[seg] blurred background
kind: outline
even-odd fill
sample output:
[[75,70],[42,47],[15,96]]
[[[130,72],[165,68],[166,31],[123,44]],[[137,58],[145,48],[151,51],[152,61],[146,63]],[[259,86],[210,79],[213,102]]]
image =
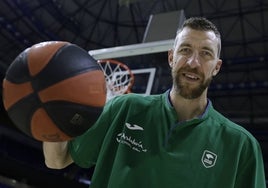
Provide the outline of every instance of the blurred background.
[[[204,16],[213,22],[218,28],[222,35],[222,50],[221,57],[223,61],[221,72],[214,80],[209,90],[209,97],[212,101],[215,108],[226,116],[244,127],[256,137],[262,148],[267,178],[268,158],[268,28],[268,0],[175,0],[40,0],[36,1],[30,0],[0,0],[0,71],[1,81],[5,77],[5,73],[10,64],[20,52],[34,44],[45,41],[68,41],[78,45],[88,51],[94,51],[138,44],[142,46],[148,42],[158,42],[172,39],[175,35],[176,29],[184,18],[195,16]],[[92,173],[94,169],[82,169],[74,165],[62,170],[52,170],[45,167],[41,147],[41,143],[32,139],[18,131],[6,114],[1,99],[0,136],[0,187],[46,187],[50,186],[75,187],[88,187]],[[149,86],[151,94],[163,93],[171,86],[170,72],[167,62],[167,51],[162,51],[157,53],[139,54],[133,56],[115,57],[114,59],[124,63],[132,70],[154,69],[153,80],[148,83],[151,72],[143,74],[135,74],[135,81],[131,92],[144,93]]]

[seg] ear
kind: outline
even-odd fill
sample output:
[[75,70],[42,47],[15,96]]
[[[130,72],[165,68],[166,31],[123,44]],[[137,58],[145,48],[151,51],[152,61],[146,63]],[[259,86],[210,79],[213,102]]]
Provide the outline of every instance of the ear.
[[168,52],[168,59],[169,65],[172,69],[173,65],[173,49],[170,49]]
[[222,60],[220,58],[217,62],[216,66],[213,72],[213,76],[216,76],[220,70],[222,64]]

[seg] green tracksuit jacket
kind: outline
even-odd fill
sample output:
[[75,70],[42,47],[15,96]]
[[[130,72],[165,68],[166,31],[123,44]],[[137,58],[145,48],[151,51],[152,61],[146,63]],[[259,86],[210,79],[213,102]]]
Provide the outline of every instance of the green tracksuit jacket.
[[101,116],[95,124],[84,134],[69,142],[69,151],[74,161],[80,166],[85,168],[95,165],[95,169],[90,188],[200,188],[265,188],[265,179],[262,155],[259,144],[256,140],[250,133],[240,126],[230,121],[215,110],[210,101],[203,115],[198,118],[183,122],[178,122],[178,118],[176,113],[169,100],[168,92],[159,95],[143,96],[135,94],[128,94],[115,98],[107,103]]

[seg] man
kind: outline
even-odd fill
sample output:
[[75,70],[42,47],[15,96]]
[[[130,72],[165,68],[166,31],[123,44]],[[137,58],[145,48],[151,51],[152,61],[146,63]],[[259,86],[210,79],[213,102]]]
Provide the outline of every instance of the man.
[[55,143],[47,143],[43,144],[46,165],[51,168],[63,168],[74,162],[85,168],[95,165],[95,169],[92,179],[91,188],[132,188],[136,187],[145,188],[198,188],[265,188],[265,181],[262,154],[258,142],[249,132],[224,117],[213,108],[211,101],[207,99],[208,87],[213,77],[217,75],[220,69],[222,62],[220,58],[221,41],[219,32],[211,22],[204,18],[189,18],[178,31],[173,48],[168,53],[168,60],[171,70],[173,81],[173,85],[170,90],[160,95],[142,96],[135,94],[129,94],[117,97],[107,103],[101,116],[95,124],[83,135],[69,142]]

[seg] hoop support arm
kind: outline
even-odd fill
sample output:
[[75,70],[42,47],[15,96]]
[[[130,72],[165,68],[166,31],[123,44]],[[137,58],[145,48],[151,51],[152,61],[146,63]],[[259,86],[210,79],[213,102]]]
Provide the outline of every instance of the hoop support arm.
[[95,50],[92,50],[88,52],[92,57],[98,60],[101,59],[105,59],[121,57],[125,57],[139,55],[155,53],[163,52],[167,51],[172,48],[174,41],[173,39],[169,40],[166,40],[151,42],[136,44],[122,46],[107,48]]

